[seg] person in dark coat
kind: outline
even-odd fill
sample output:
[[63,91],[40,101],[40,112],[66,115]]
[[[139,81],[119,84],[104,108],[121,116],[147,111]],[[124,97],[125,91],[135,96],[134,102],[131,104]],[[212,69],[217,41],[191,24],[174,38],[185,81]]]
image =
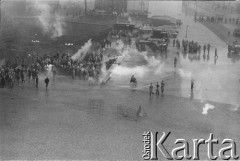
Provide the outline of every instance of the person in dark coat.
[[45,77],[46,90],[48,88],[49,80],[48,76],[46,79]]
[[36,77],[36,81],[35,79],[36,83],[36,88],[38,88],[39,81],[39,77],[37,75]]

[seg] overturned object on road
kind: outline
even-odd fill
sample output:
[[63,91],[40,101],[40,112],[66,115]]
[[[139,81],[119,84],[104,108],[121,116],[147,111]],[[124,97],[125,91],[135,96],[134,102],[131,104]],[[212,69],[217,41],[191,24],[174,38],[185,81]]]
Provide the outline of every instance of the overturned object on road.
[[139,106],[137,110],[121,104],[118,104],[117,107],[117,114],[120,116],[124,117],[128,119],[137,121],[139,119],[147,116],[146,112],[144,110],[141,105]]

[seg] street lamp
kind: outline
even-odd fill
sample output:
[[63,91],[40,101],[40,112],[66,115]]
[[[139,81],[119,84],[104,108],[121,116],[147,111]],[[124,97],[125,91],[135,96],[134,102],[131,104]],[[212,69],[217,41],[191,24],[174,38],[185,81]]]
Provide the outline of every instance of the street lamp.
[[187,38],[188,27],[189,27],[187,24],[186,29],[186,34],[185,38]]

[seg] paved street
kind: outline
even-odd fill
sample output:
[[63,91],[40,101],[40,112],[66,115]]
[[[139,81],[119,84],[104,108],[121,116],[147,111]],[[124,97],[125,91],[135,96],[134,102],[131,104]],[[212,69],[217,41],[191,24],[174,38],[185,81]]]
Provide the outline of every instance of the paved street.
[[[118,160],[122,159],[131,160],[142,160],[142,152],[143,148],[142,135],[144,131],[173,132],[166,144],[166,148],[170,149],[174,147],[174,143],[177,138],[184,138],[190,142],[192,139],[209,138],[209,134],[213,133],[215,138],[220,139],[230,138],[237,142],[237,148],[240,153],[240,133],[239,122],[240,114],[239,110],[240,102],[239,96],[240,88],[239,84],[240,62],[228,57],[226,44],[203,25],[193,21],[193,17],[182,15],[183,24],[180,29],[179,40],[186,39],[186,29],[188,24],[187,39],[197,41],[202,45],[210,43],[211,47],[209,59],[204,60],[202,51],[199,56],[200,60],[194,55],[184,54],[170,43],[167,54],[154,53],[149,48],[147,52],[138,53],[134,47],[123,52],[125,57],[120,65],[112,69],[111,77],[107,84],[102,86],[89,86],[89,82],[84,82],[77,79],[73,80],[70,76],[58,75],[55,81],[50,81],[50,87],[46,92],[43,81],[46,73],[41,74],[39,89],[35,89],[33,83],[27,83],[11,89],[0,89],[0,145],[0,159],[81,159]],[[152,82],[155,90],[156,82],[160,82],[165,81],[165,91],[164,95],[149,97],[149,86]],[[117,108],[119,104],[128,107],[129,117],[119,116]],[[137,120],[132,120],[140,104],[147,115]],[[129,83],[130,78],[133,74],[137,77],[138,85],[136,89],[130,88]],[[89,102],[99,99],[103,106],[98,105],[95,110],[89,107]],[[201,159],[207,159],[207,149],[203,146],[200,153]],[[203,109],[207,104],[215,107],[204,114]],[[195,87],[192,94],[190,88],[191,79],[195,79]],[[218,50],[218,60],[214,59],[214,48]],[[177,69],[173,66],[175,57],[177,57]],[[213,150],[216,155],[221,145]],[[165,159],[159,152],[159,160]]]

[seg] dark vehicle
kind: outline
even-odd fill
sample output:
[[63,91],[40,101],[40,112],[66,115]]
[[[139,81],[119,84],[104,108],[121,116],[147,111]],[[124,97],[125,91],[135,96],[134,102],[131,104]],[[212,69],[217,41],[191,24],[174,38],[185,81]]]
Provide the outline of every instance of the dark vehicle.
[[148,46],[154,51],[158,50],[162,51],[166,51],[167,50],[170,39],[169,40],[170,36],[170,35],[168,31],[165,31],[161,29],[153,29],[152,32],[152,36],[151,34],[150,38],[146,38],[138,41],[137,43],[137,47],[139,51],[144,51],[146,50],[146,46]]
[[148,46],[152,43],[150,41],[146,40],[139,40],[137,44],[137,47],[139,51],[146,51],[146,45],[148,45]]
[[176,19],[176,24],[177,26],[181,26],[182,24],[182,23],[181,19]]
[[229,54],[231,52],[237,53],[240,53],[240,42],[236,41],[232,43],[233,44],[228,45],[228,50]]
[[167,43],[166,39],[151,38],[150,38],[147,40],[151,42],[151,44],[150,44],[153,50],[156,51],[154,50],[166,51],[168,46],[168,41]]
[[233,32],[233,36],[238,37],[240,37],[240,28],[235,28]]
[[164,39],[167,43],[168,44],[170,40],[170,35],[168,31],[167,31],[156,29],[157,30],[153,30],[153,32],[151,38],[158,39]]
[[131,24],[127,22],[118,22],[114,24],[113,28],[118,31],[120,30],[127,31],[133,31],[135,29],[135,25]]

